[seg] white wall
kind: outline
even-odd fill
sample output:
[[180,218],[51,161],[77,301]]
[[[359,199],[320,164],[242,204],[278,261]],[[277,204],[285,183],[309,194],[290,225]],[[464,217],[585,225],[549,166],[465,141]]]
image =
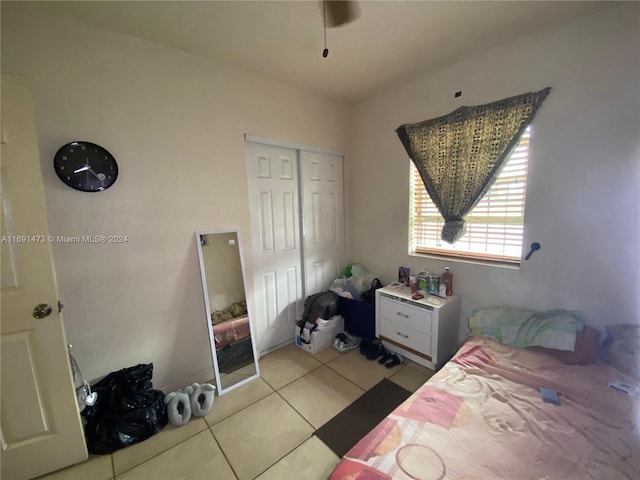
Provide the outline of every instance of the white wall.
[[[408,255],[408,205],[409,161],[395,131],[398,126],[447,114],[462,105],[477,105],[549,86],[553,87],[534,121],[525,223],[525,246],[537,241],[543,247],[517,270],[448,261],[454,273],[454,291],[462,297],[460,338],[466,335],[466,320],[474,308],[499,304],[545,309],[559,307],[583,311],[589,324],[601,327],[613,323],[640,323],[640,61],[639,6],[635,2],[575,22],[570,25],[505,45],[461,62],[445,70],[396,87],[357,106],[353,112],[350,144],[346,161],[347,259],[361,262],[387,282],[396,279],[399,265],[441,273],[445,265],[443,261]],[[457,90],[464,92],[461,98],[453,98]]]
[[[50,232],[54,235],[127,235],[128,243],[109,245],[52,245],[67,334],[86,378],[92,379],[139,362],[154,362],[154,385],[173,388],[213,377],[194,231],[240,229],[246,261],[250,259],[249,213],[243,133],[251,134],[345,151],[348,107],[241,71],[212,64],[183,53],[120,34],[92,28],[42,13],[33,5],[14,6],[2,2],[2,72],[27,75],[34,86],[41,156]],[[105,147],[119,160],[120,176],[113,188],[101,193],[81,193],[61,184],[51,166],[56,149],[73,140],[89,140]]]

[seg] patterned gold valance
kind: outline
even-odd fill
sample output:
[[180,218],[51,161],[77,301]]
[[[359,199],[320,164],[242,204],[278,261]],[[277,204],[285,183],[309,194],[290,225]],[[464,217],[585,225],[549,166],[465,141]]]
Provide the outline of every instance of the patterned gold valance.
[[441,236],[445,242],[454,243],[465,234],[464,218],[482,198],[494,182],[509,155],[549,92],[550,86],[540,91],[524,94],[480,106],[462,107],[447,115],[418,123],[401,125],[396,131],[409,156],[416,166],[429,195],[445,220]]

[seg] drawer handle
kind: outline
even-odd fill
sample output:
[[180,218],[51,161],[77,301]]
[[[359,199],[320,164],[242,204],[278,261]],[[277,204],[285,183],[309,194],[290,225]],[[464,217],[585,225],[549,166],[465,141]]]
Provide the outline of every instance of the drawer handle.
[[409,318],[409,315],[408,314],[404,314],[400,312],[397,312],[397,315],[405,318]]
[[405,335],[400,332],[396,332],[396,334],[406,339],[410,338],[409,337],[408,335]]

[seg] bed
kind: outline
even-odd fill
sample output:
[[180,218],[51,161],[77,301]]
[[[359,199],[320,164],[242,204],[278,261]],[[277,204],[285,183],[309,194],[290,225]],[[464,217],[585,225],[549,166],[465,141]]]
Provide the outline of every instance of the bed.
[[226,320],[214,325],[213,326],[213,330],[216,350],[217,350],[231,344],[250,336],[249,318],[247,314]]
[[[640,399],[608,387],[608,382],[618,379],[637,387],[638,381],[605,364],[583,366],[569,365],[546,353],[508,346],[488,337],[469,337],[452,359],[428,381],[354,446],[334,469],[330,476],[330,480],[391,479],[640,479]],[[542,402],[540,387],[555,389],[560,395],[560,405]]]
[[253,361],[253,353],[250,333],[249,318],[246,313],[241,316],[222,321],[219,323],[212,325],[219,371],[222,373],[228,373]]

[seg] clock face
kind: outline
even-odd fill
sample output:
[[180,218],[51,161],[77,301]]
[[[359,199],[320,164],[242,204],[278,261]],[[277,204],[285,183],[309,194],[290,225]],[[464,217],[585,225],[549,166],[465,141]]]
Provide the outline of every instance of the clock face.
[[54,158],[54,168],[59,178],[66,184],[75,189],[86,192],[97,192],[105,190],[114,184],[118,175],[118,166],[116,160],[107,150],[100,146],[89,142],[77,141],[64,145],[59,149]]

